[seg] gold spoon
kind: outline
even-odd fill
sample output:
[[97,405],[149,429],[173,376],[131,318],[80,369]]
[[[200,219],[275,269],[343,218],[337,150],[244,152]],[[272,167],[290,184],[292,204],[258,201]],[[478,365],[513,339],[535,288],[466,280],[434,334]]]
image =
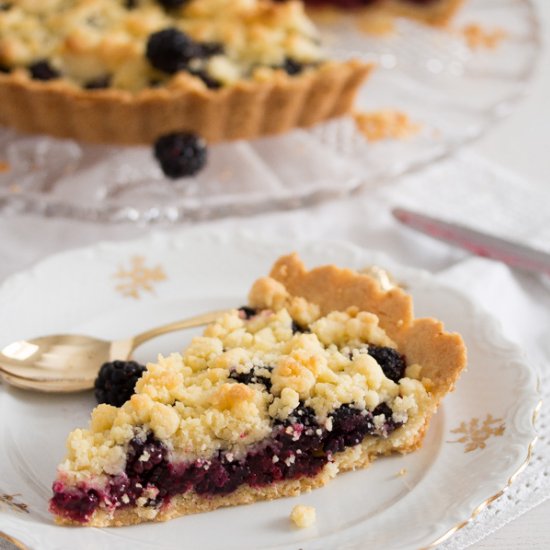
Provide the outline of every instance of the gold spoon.
[[221,315],[231,310],[222,310],[199,315],[191,318],[171,323],[146,331],[126,340],[110,341],[79,335],[62,334],[17,341],[7,345],[0,352],[0,378],[7,383],[20,388],[49,392],[75,392],[92,388],[99,369],[104,362],[116,360],[127,360],[138,346],[158,336],[180,330],[205,325],[214,321]]

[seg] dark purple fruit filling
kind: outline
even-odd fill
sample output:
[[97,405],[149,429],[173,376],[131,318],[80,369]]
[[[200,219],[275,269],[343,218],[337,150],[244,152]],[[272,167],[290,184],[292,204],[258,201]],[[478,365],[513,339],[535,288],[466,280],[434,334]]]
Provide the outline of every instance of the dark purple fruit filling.
[[63,515],[69,519],[80,522],[87,522],[100,503],[100,497],[98,492],[93,489],[78,488],[74,490],[65,491],[62,483],[58,482],[54,482],[53,487],[54,495],[50,502],[50,508],[54,511],[61,511]]
[[368,345],[368,354],[375,359],[382,369],[386,377],[397,383],[403,376],[404,378],[406,365],[405,357],[393,348]]
[[105,76],[98,77],[89,81],[84,84],[84,88],[88,90],[92,90],[105,89],[109,87],[111,82],[111,75],[103,75]]
[[243,315],[245,320],[247,320],[253,317],[257,314],[257,310],[254,308],[247,306],[242,306],[239,308],[239,312]]
[[259,374],[262,370],[272,371],[273,367],[269,366],[259,367],[253,366],[249,372],[237,372],[236,370],[232,370],[229,375],[229,378],[237,382],[248,385],[251,384],[260,384],[264,385],[267,391],[270,392],[272,386],[271,379],[265,375]]
[[104,403],[118,407],[124,404],[134,394],[135,384],[146,370],[145,366],[141,365],[134,361],[124,361],[117,360],[103,364],[94,383],[94,392],[98,404]]
[[310,327],[305,327],[299,324],[293,320],[291,326],[292,332],[293,334],[300,333],[309,333],[311,332],[309,328]]
[[146,51],[146,56],[152,66],[160,71],[171,74],[184,70],[189,70],[189,64],[191,60],[207,58],[224,52],[223,44],[210,42],[204,43],[195,42],[192,38],[177,28],[167,28],[150,35],[147,42]]
[[204,70],[196,69],[189,69],[190,74],[196,77],[201,79],[208,89],[218,89],[222,87],[222,83],[211,76]]
[[[332,427],[331,432],[318,424],[313,409],[302,404],[284,421],[276,421],[271,438],[250,452],[241,460],[234,460],[230,453],[219,453],[214,459],[177,464],[169,462],[168,451],[165,445],[150,433],[145,440],[136,437],[131,440],[128,447],[126,468],[124,474],[112,477],[106,488],[101,491],[83,485],[66,491],[61,481],[53,484],[54,495],[51,501],[52,511],[78,522],[86,523],[102,501],[106,507],[116,508],[134,505],[140,497],[147,497],[146,506],[158,507],[167,504],[173,496],[192,490],[201,495],[220,495],[229,494],[244,484],[254,487],[261,487],[278,481],[316,476],[331,459],[333,454],[360,443],[368,435],[386,437],[402,424],[392,421],[392,412],[388,404],[381,404],[372,412],[359,410],[350,405],[343,405],[331,415]],[[373,417],[384,413],[387,419],[382,427],[376,427]]]
[[33,79],[45,81],[59,78],[61,75],[58,71],[51,66],[47,60],[40,60],[30,65],[28,69]]
[[159,4],[160,4],[166,9],[175,9],[181,7],[185,4],[190,0],[157,0]]

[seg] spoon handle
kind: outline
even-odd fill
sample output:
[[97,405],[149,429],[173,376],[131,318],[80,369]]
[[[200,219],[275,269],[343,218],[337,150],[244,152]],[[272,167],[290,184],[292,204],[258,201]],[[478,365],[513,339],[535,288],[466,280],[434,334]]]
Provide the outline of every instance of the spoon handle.
[[220,310],[203,314],[183,320],[170,323],[141,333],[132,338],[130,353],[139,346],[148,341],[158,336],[172,332],[208,324],[214,321],[222,315],[231,311],[232,310]]

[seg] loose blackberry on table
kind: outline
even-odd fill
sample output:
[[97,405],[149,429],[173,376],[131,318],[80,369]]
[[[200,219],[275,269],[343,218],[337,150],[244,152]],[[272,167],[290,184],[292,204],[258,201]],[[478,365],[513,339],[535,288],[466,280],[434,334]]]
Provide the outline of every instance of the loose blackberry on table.
[[205,141],[195,134],[184,132],[176,132],[170,134],[164,135],[157,139],[154,145],[154,153],[165,175],[173,179],[194,175],[200,171],[206,164],[207,160],[207,150]]

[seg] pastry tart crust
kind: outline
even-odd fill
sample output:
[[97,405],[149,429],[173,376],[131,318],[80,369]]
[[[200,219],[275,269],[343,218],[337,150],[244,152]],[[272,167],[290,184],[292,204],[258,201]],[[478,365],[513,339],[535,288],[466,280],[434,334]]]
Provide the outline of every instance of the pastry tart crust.
[[298,127],[309,127],[326,120],[345,115],[351,110],[357,90],[373,68],[372,64],[353,60],[346,62],[326,62],[316,69],[297,76],[290,76],[279,72],[266,82],[244,80],[217,90],[208,89],[190,76],[188,86],[182,84],[176,88],[148,88],[136,93],[118,89],[90,90],[79,89],[61,79],[44,82],[32,80],[22,69],[9,74],[0,74],[0,123],[26,133],[44,133],[60,138],[69,138],[88,142],[127,145],[152,143],[161,135],[175,131],[187,131],[197,133],[210,143],[240,139],[248,139],[283,133]]

